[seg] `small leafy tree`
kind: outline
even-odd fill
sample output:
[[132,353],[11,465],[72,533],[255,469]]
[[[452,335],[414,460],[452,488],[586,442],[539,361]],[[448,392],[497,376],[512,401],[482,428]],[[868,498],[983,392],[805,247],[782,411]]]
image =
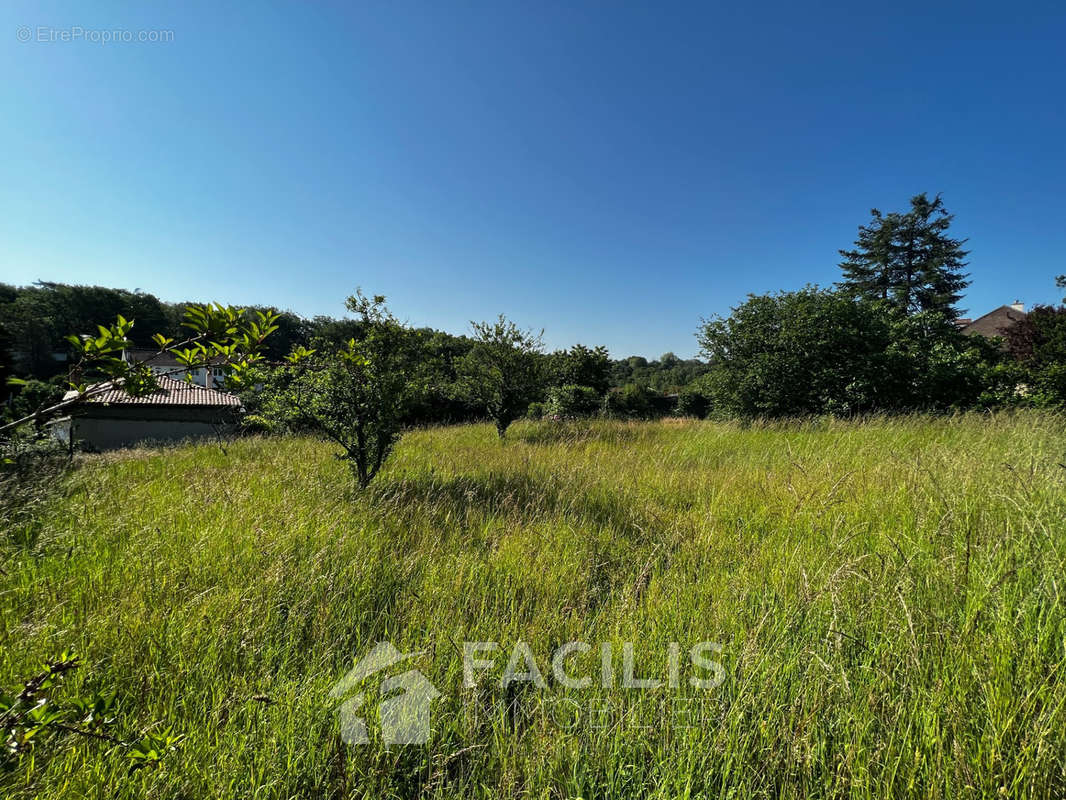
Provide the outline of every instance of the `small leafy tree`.
[[406,410],[417,395],[417,385],[413,376],[413,340],[408,331],[388,310],[383,296],[366,297],[360,291],[347,299],[347,308],[357,314],[358,336],[353,336],[340,349],[323,351],[299,347],[287,359],[288,364],[271,377],[260,405],[260,415],[270,420],[282,421],[290,427],[320,434],[343,448],[338,457],[345,460],[360,488],[366,488],[380,470],[401,434]]
[[861,411],[870,408],[885,373],[876,356],[888,345],[887,330],[868,304],[857,303],[840,294],[810,287],[800,291],[750,297],[726,318],[719,317],[705,321],[697,336],[703,351],[714,366],[700,384],[708,391],[715,409],[740,416],[775,416],[823,413],[829,401],[839,404],[841,410]]
[[495,322],[471,322],[475,343],[469,353],[461,359],[460,370],[471,393],[484,403],[501,439],[512,422],[524,415],[530,403],[538,399],[542,389],[541,355],[543,350],[542,335],[520,329],[501,314]]

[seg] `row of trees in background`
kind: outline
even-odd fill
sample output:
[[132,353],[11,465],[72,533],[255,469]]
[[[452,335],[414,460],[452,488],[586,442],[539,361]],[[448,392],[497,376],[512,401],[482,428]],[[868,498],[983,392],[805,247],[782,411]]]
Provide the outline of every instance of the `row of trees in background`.
[[[134,347],[152,348],[155,333],[180,342],[186,311],[197,303],[166,303],[145,292],[40,282],[27,288],[0,284],[0,416],[13,420],[62,395],[74,353],[67,336],[109,326],[120,316],[137,322],[128,334]],[[612,389],[643,402],[614,404],[636,417],[650,414],[660,396],[674,394],[708,368],[699,360],[682,360],[668,352],[659,361],[637,356],[611,361],[605,347],[578,346],[545,354],[539,345],[531,350],[531,359],[536,362],[534,383],[530,401],[547,405],[555,388],[569,386],[586,387],[597,395],[596,408],[602,408],[604,396]],[[486,393],[484,385],[470,375],[477,361],[486,372],[484,353],[473,361],[468,358],[482,334],[476,326],[471,335],[456,335],[427,328],[400,326],[419,391],[404,407],[405,424],[447,423],[485,418],[494,399]],[[245,310],[272,314],[276,328],[264,345],[264,362],[280,365],[295,348],[332,352],[363,336],[368,323],[359,316],[341,319],[322,316],[307,318],[273,308],[253,306]],[[552,406],[570,416],[578,406],[565,401],[574,392],[561,392]],[[28,381],[15,389],[6,383],[9,376]],[[504,405],[511,405],[507,398],[499,398]]]

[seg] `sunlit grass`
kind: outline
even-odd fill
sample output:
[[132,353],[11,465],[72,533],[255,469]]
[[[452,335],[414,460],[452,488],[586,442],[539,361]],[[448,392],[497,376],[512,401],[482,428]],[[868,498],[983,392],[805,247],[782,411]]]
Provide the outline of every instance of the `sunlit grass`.
[[[34,550],[8,550],[0,578],[0,685],[11,689],[45,658],[74,647],[87,661],[73,685],[118,687],[124,721],[137,728],[171,724],[188,738],[161,768],[126,776],[126,764],[102,743],[80,741],[0,779],[0,790],[10,797],[740,797],[1057,797],[1066,795],[1066,611],[1063,600],[1066,547],[1066,426],[1058,416],[1025,415],[740,425],[692,422],[517,424],[501,444],[490,425],[412,431],[369,491],[359,495],[328,444],[306,439],[263,439],[89,458],[48,520]],[[634,642],[641,673],[662,675],[668,642],[719,641],[726,680],[714,691],[681,690],[702,714],[690,728],[658,722],[671,693],[592,689],[570,695],[627,712],[616,724],[563,726],[543,709],[563,687],[506,694],[488,678],[477,690],[462,689],[462,641],[498,640],[500,668],[516,640],[529,642],[546,674],[553,647],[572,640]],[[427,650],[417,665],[445,694],[434,706],[432,739],[427,747],[345,746],[328,689],[375,643],[387,639],[403,651]],[[474,700],[510,703],[502,713],[470,713]],[[574,659],[571,671],[598,675],[598,656]]]

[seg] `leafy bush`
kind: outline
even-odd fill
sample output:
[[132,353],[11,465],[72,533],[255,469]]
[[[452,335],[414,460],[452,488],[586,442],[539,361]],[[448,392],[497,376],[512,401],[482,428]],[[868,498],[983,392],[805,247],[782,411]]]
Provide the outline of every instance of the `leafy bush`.
[[702,387],[701,383],[698,378],[697,381],[682,389],[678,397],[677,413],[682,416],[694,417],[702,419],[707,416],[711,408],[711,400],[709,395]]
[[11,400],[4,410],[2,417],[6,420],[15,420],[33,414],[37,409],[46,407],[58,402],[62,399],[64,393],[63,378],[54,378],[47,381],[30,379],[21,384],[16,384],[13,388]]
[[1066,306],[1035,306],[1025,318],[1004,331],[1008,351],[1016,360],[1019,367],[1015,374],[1019,390],[1016,394],[1020,401],[1030,405],[1052,407],[1066,407]]
[[605,404],[605,408],[608,414],[619,417],[628,418],[645,419],[653,416],[653,393],[645,387],[637,384],[628,384],[618,390],[610,392],[607,397]]
[[574,385],[567,385],[551,388],[548,393],[548,399],[544,406],[544,411],[547,416],[569,419],[591,416],[598,412],[601,407],[601,396],[593,387]]
[[602,346],[591,348],[578,344],[568,350],[555,352],[548,357],[548,378],[551,384],[558,387],[573,386],[591,387],[597,394],[602,395],[609,387],[611,366],[607,349]]
[[712,361],[711,370],[701,382],[714,409],[737,416],[790,416],[829,413],[850,414],[877,411],[934,410],[975,406],[982,394],[984,377],[996,355],[989,343],[961,335],[949,318],[931,311],[906,315],[881,302],[851,298],[843,293],[809,287],[800,291],[750,297],[727,317],[706,321],[698,335],[703,351]]

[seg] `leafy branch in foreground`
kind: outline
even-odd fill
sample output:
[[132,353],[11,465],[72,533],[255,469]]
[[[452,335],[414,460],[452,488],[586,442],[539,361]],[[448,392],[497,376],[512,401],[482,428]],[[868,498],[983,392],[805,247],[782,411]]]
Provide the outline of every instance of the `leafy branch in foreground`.
[[65,651],[61,656],[42,665],[42,671],[25,681],[16,694],[0,693],[0,733],[3,737],[3,750],[0,754],[0,769],[10,771],[16,768],[24,757],[57,747],[76,738],[91,739],[125,750],[131,773],[143,768],[160,764],[167,753],[176,749],[183,737],[173,733],[171,727],[126,738],[115,735],[117,704],[114,692],[98,692],[93,694],[69,696],[61,700],[56,696],[67,675],[83,666],[80,657]]
[[[38,409],[30,414],[0,427],[0,434],[30,422],[39,423],[94,395],[120,385],[131,396],[144,396],[159,388],[150,363],[166,354],[173,356],[181,366],[163,374],[181,374],[191,382],[191,371],[198,368],[223,367],[226,374],[224,387],[229,390],[238,390],[248,385],[253,367],[264,359],[262,353],[267,337],[278,329],[276,312],[252,311],[215,303],[187,306],[182,326],[190,331],[188,337],[180,343],[157,332],[152,338],[159,350],[144,360],[132,362],[123,357],[124,351],[133,345],[129,335],[135,323],[119,315],[111,326],[98,326],[98,334],[71,335],[66,338],[72,347],[73,359],[68,379],[72,394],[64,400]],[[8,379],[11,385],[25,384],[21,379]]]

